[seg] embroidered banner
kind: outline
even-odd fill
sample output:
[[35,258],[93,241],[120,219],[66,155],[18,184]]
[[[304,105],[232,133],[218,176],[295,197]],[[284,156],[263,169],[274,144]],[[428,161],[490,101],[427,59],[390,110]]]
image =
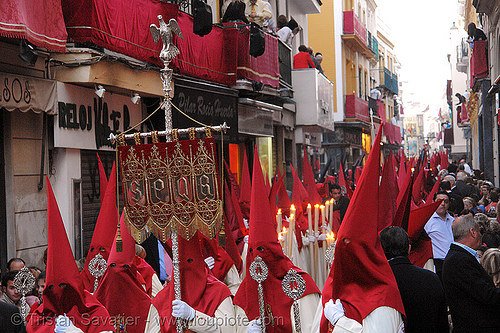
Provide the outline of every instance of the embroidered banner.
[[219,230],[222,222],[222,199],[217,169],[215,142],[213,138],[203,139],[118,147],[119,159],[122,181],[125,219],[132,235],[139,244],[152,232],[160,241],[165,242],[173,228],[177,229],[179,235],[188,240],[192,237],[197,230],[210,238],[214,238]]

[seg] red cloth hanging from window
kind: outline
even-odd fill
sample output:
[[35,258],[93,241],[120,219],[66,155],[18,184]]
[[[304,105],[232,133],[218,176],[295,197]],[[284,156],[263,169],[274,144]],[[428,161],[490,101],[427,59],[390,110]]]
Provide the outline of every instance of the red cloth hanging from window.
[[37,46],[45,48],[51,51],[64,53],[66,49],[67,32],[64,25],[63,14],[60,1],[54,0],[20,1],[18,0],[3,0],[0,12],[0,36],[11,38],[25,39]]

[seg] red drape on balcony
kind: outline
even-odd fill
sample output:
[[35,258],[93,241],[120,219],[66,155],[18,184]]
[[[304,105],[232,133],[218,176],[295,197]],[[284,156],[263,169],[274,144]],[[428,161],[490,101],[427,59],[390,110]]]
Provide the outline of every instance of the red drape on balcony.
[[387,122],[383,122],[383,128],[384,134],[386,137],[389,143],[396,144],[401,144],[401,132],[399,126],[397,126]]
[[236,85],[236,67],[238,52],[237,35],[239,34],[237,29],[228,28],[224,29],[214,26],[211,32],[203,37],[193,34],[193,18],[189,15],[179,11],[177,20],[183,33],[184,39],[177,38],[175,42],[181,53],[174,61],[175,66],[179,69],[180,73],[227,85]]
[[[475,41],[474,44],[470,62],[471,74],[473,78],[482,78],[488,76],[488,66],[487,53],[487,49],[486,45],[487,41],[482,40],[480,41]],[[470,80],[471,88],[473,85],[475,80]]]
[[72,42],[91,42],[112,51],[118,52],[142,61],[153,63],[164,66],[158,57],[162,46],[161,40],[155,45],[149,29],[150,24],[155,23],[158,27],[159,23],[157,16],[161,14],[164,21],[168,22],[170,18],[177,18],[178,5],[150,0],[61,0],[68,36],[68,40]]
[[67,33],[64,24],[60,0],[54,0],[21,1],[17,0],[2,0],[0,14],[0,36],[11,38],[25,39],[37,46],[42,47],[55,52],[65,52],[66,48]]
[[245,29],[243,34],[238,34],[238,60],[237,71],[238,77],[243,77],[253,81],[258,81],[273,87],[279,87],[279,71],[278,48],[278,39],[268,34],[265,34],[265,50],[264,54],[256,58],[249,55],[249,29]]

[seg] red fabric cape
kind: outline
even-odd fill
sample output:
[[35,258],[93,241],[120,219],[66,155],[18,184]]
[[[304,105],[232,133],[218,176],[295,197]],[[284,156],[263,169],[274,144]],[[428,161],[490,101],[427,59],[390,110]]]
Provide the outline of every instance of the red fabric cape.
[[215,258],[215,264],[212,270],[212,274],[219,280],[222,282],[225,280],[227,274],[231,268],[234,264],[233,260],[231,258],[227,252],[221,247],[219,245],[217,254]]
[[136,256],[135,259],[135,263],[137,270],[137,271],[143,278],[146,284],[146,292],[151,298],[152,292],[152,279],[154,274],[156,274],[154,270],[145,260],[138,256]]

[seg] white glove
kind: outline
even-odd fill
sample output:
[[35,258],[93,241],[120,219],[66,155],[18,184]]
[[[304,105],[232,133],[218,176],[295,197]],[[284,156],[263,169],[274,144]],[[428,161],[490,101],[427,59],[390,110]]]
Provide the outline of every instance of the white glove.
[[205,258],[204,260],[210,270],[212,270],[213,269],[215,264],[215,260],[214,258],[210,256],[210,257]]
[[283,242],[284,238],[285,237],[281,234],[278,235],[278,240],[279,242]]
[[247,333],[261,333],[262,331],[260,317],[259,319],[255,319],[249,322],[248,328],[247,329]]
[[310,243],[314,243],[316,240],[314,236],[312,235],[310,235],[308,236],[309,240]]
[[180,300],[173,300],[172,303],[172,316],[179,318],[185,319],[189,321],[193,319],[195,316],[195,310],[186,303]]
[[309,246],[310,241],[308,236],[302,236],[302,242],[303,246]]
[[319,234],[318,240],[321,241],[325,241],[326,239],[326,234],[321,234],[320,236]]
[[247,234],[246,237],[245,235],[243,239],[244,243],[245,243],[249,244],[248,243],[249,236]]
[[345,312],[342,304],[339,298],[335,302],[335,304],[331,298],[325,305],[324,310],[324,314],[325,318],[329,320],[332,325],[335,325],[338,320],[345,315]]
[[248,219],[244,218],[243,217],[243,221],[246,228],[249,229],[249,224]]
[[56,318],[55,323],[54,333],[62,333],[66,332],[67,329],[73,325],[70,319],[65,315],[60,315]]

